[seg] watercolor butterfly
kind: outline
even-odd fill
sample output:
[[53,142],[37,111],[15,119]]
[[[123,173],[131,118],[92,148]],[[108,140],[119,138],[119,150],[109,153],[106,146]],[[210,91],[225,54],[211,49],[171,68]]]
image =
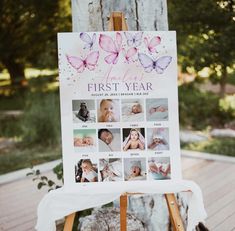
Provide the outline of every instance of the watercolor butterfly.
[[94,70],[96,65],[98,61],[99,56],[99,52],[98,51],[94,51],[87,55],[88,56],[84,59],[83,59],[79,57],[66,55],[66,57],[71,66],[76,69],[79,73],[83,72],[85,68],[86,68],[91,71]]
[[124,56],[126,61],[129,63],[131,61],[133,61],[133,55],[134,57],[137,52],[137,49],[133,47],[134,48],[131,48],[126,51],[124,50],[126,49],[122,49],[122,52]]
[[144,41],[147,48],[150,53],[152,53],[156,51],[155,48],[155,47],[161,43],[161,38],[159,36],[155,36],[149,41],[147,37],[144,38]]
[[143,32],[138,32],[133,35],[133,34],[128,32],[124,32],[125,36],[126,37],[128,46],[132,46],[136,47],[141,45]]
[[158,74],[163,74],[166,68],[168,67],[172,60],[172,57],[170,56],[163,56],[157,59],[158,60],[154,60],[146,54],[140,53],[138,55],[139,60],[141,64],[144,68],[145,72],[151,72],[154,68]]
[[92,49],[96,39],[96,35],[94,32],[92,37],[91,37],[86,33],[82,32],[84,33],[80,33],[80,37],[83,42],[85,42],[84,50],[85,49],[90,49],[90,50]]
[[121,50],[122,41],[122,37],[120,33],[118,31],[116,34],[116,41],[115,41],[109,36],[102,34],[100,35],[99,40],[99,44],[101,48],[105,51],[109,53],[109,55],[105,57],[105,62],[109,64],[115,64],[117,63],[119,54]]

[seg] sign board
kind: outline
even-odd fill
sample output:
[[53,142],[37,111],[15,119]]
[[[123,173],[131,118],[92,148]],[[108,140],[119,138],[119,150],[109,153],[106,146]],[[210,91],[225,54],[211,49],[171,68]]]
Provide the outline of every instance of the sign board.
[[64,175],[65,188],[72,189],[92,185],[97,188],[112,184],[121,185],[135,181],[136,184],[146,181],[177,180],[181,178],[178,109],[177,75],[176,35],[174,31],[136,32],[123,32],[58,33],[59,65],[62,136]]

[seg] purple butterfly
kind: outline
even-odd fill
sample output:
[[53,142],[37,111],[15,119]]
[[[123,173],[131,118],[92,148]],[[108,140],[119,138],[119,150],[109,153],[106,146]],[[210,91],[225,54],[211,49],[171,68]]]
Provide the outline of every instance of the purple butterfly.
[[146,54],[140,53],[138,55],[139,60],[141,64],[144,68],[145,72],[146,72],[150,73],[154,68],[158,74],[163,74],[166,68],[168,67],[172,60],[172,57],[170,56],[163,56],[157,59],[158,60],[154,60]]
[[136,47],[141,45],[143,32],[138,32],[134,34],[129,32],[124,32],[125,36],[126,37],[128,46],[132,46]]
[[92,37],[91,37],[86,33],[82,32],[84,33],[80,33],[80,37],[83,42],[85,42],[84,49],[90,49],[90,50],[92,49],[96,39],[96,35],[94,32]]

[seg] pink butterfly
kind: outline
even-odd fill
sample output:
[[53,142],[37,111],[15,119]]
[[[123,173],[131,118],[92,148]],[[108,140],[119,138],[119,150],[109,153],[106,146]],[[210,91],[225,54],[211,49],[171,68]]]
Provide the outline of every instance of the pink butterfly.
[[145,54],[139,52],[138,57],[141,64],[144,68],[145,72],[151,72],[154,68],[158,74],[163,74],[166,68],[168,67],[172,60],[172,57],[170,56],[163,56],[159,58],[156,60],[154,60],[150,57]]
[[137,49],[133,47],[134,48],[129,48],[126,52],[125,49],[122,49],[123,54],[125,58],[125,59],[128,63],[132,60],[133,62],[133,56],[137,53]]
[[125,36],[126,37],[128,46],[132,46],[136,47],[141,45],[143,32],[138,32],[134,34],[129,32],[124,32]]
[[86,33],[82,32],[84,33],[80,33],[80,37],[83,42],[85,42],[84,50],[85,49],[92,49],[93,46],[95,42],[96,38],[96,34],[94,32],[92,37],[91,37]]
[[161,43],[161,38],[158,36],[154,36],[149,42],[147,37],[144,38],[144,41],[147,47],[149,52],[151,53],[155,52],[155,47]]
[[66,55],[66,57],[71,66],[76,69],[79,73],[83,72],[85,68],[89,69],[90,71],[94,70],[96,65],[98,61],[99,56],[99,52],[98,51],[94,51],[87,55],[88,56],[84,59],[83,59],[79,57]]
[[122,41],[122,37],[120,33],[118,31],[116,34],[116,41],[115,41],[109,36],[102,34],[100,35],[99,40],[99,44],[102,49],[107,52],[110,53],[109,55],[105,57],[105,59],[106,63],[111,64],[115,64],[117,63],[119,54],[121,50]]

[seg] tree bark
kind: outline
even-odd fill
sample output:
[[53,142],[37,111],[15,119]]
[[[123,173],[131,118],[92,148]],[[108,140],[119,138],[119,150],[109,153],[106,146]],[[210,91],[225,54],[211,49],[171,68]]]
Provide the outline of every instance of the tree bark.
[[220,96],[223,97],[224,97],[224,96],[226,92],[226,87],[227,79],[228,75],[226,66],[223,66],[222,69],[222,74],[221,78],[219,82],[220,86]]
[[89,31],[103,31],[107,30],[109,17],[112,11],[122,11],[125,15],[128,27],[128,30],[132,31],[143,30],[148,31],[164,30],[162,31],[168,30],[167,9],[167,5],[166,0],[118,0],[120,1],[112,0],[72,0],[72,6],[73,30],[74,32]]
[[14,86],[25,86],[27,81],[26,80],[24,70],[24,66],[21,64],[14,61],[14,59],[9,59],[7,60],[2,60],[3,65],[5,66],[8,71],[9,75],[10,73],[11,85]]

